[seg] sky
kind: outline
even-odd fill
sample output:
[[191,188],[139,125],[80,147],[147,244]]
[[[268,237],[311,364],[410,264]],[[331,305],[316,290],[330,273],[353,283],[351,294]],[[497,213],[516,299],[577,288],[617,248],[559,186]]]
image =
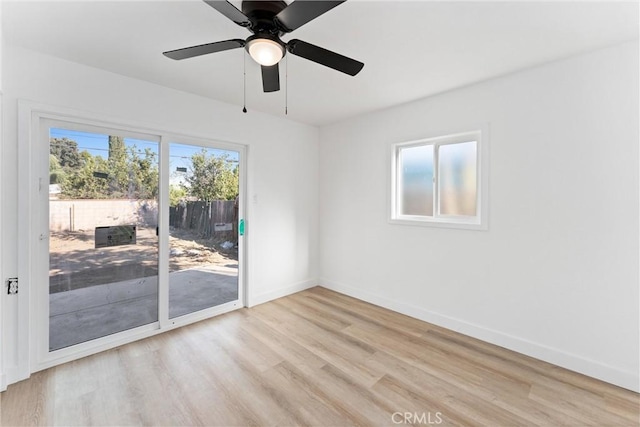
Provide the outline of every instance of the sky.
[[[95,133],[57,128],[50,128],[50,138],[66,138],[77,142],[79,151],[86,151],[95,156],[100,156],[107,160],[108,154],[108,135]],[[192,155],[200,152],[204,147],[199,146],[182,144],[170,142],[170,171],[171,175],[170,180],[171,184],[175,184],[183,182],[184,173],[177,171],[177,168],[190,168]],[[157,142],[143,140],[130,138],[125,138],[124,142],[127,147],[136,146],[139,152],[143,153],[148,147],[157,157],[159,145]],[[221,156],[227,153],[229,161],[237,162],[239,158],[239,152],[219,149],[207,148],[206,149],[208,155]]]

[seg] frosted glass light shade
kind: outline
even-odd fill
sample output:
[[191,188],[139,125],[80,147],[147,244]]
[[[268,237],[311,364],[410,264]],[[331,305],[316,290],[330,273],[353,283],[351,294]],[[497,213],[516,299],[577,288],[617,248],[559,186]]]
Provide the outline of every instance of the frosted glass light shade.
[[278,63],[282,58],[284,54],[284,49],[280,44],[272,40],[266,39],[255,39],[248,42],[248,50],[251,57],[259,64],[265,66],[272,66]]

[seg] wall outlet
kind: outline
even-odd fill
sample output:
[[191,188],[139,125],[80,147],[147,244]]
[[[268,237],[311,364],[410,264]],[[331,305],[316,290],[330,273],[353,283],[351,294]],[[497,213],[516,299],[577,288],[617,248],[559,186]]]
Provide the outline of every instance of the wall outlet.
[[17,294],[18,292],[18,278],[10,278],[7,280],[8,290],[8,294],[12,295],[13,294]]

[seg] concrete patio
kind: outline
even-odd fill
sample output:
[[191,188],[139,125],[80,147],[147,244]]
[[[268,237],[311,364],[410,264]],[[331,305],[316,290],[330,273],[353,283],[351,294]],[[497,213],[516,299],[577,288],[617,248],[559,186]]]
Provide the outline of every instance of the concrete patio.
[[[157,275],[50,294],[50,350],[55,350],[157,321],[158,317],[157,297],[158,287]],[[215,266],[211,265],[169,273],[169,317],[173,318],[229,302],[238,298],[238,289],[237,268],[226,266]]]

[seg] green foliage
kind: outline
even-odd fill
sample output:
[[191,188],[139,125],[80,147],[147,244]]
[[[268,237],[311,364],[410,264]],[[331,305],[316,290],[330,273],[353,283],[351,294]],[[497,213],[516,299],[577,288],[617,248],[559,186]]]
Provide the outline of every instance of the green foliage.
[[[87,151],[78,152],[77,142],[64,138],[51,138],[50,171],[50,183],[61,184],[61,198],[95,199],[113,199],[118,198],[141,199],[157,199],[159,175],[156,153],[147,148],[141,153],[135,145],[127,147],[122,137],[109,136],[108,160],[98,156],[94,156]],[[191,158],[191,166],[186,176],[184,186],[170,186],[170,205],[175,206],[188,196],[207,202],[218,200],[233,200],[238,196],[239,180],[239,171],[237,166],[233,167],[227,155],[219,156],[207,155],[207,151],[203,149],[200,153],[194,154]]]
[[129,159],[127,155],[128,154],[124,143],[124,138],[116,136],[109,136],[108,166],[109,178],[109,198],[133,198],[135,191],[130,190],[130,177],[133,178],[130,166],[133,166],[134,159]]
[[129,148],[128,156],[125,160],[128,167],[128,176],[126,182],[128,186],[126,194],[128,198],[149,199],[155,199],[158,195],[158,186],[159,174],[157,164],[156,155],[147,147],[141,157],[135,145]]
[[56,157],[60,166],[66,170],[77,169],[80,165],[80,161],[81,161],[77,142],[66,138],[51,138],[50,143],[50,154]]
[[80,168],[73,173],[68,175],[61,185],[62,193],[61,195],[67,198],[88,199],[99,199],[108,198],[109,191],[107,179],[95,176],[94,173],[106,173],[108,170],[108,163],[101,157],[92,155],[86,151],[80,152]]
[[187,185],[185,187],[191,196],[195,197],[199,200],[209,202],[216,200],[232,200],[236,198],[238,194],[238,189],[239,175],[236,166],[233,170],[228,159],[228,155],[218,156],[207,156],[207,152],[203,149],[200,153],[194,154],[191,159],[192,164],[189,172],[185,178]]
[[61,184],[64,180],[66,176],[66,173],[63,167],[61,166],[59,161],[55,155],[50,154],[50,162],[49,160],[50,167],[50,177],[49,184]]
[[67,138],[51,138],[50,143],[50,184],[62,184],[68,175],[80,167],[81,159],[76,141],[70,140]]
[[[113,199],[118,198],[141,199],[152,199],[158,196],[158,169],[156,155],[148,148],[141,154],[135,146],[126,147],[122,137],[109,136],[109,157],[106,161],[102,156],[94,156],[86,151],[78,152],[78,161],[75,167],[62,167],[64,173],[60,173],[60,163],[54,154],[50,162],[50,178],[60,184],[62,192],[60,196],[64,198],[91,199]],[[67,140],[65,146],[78,148],[76,142]],[[54,146],[62,146],[52,139],[51,152]]]
[[170,184],[169,193],[170,206],[173,207],[177,206],[179,203],[185,199],[187,195],[187,191],[184,188]]

